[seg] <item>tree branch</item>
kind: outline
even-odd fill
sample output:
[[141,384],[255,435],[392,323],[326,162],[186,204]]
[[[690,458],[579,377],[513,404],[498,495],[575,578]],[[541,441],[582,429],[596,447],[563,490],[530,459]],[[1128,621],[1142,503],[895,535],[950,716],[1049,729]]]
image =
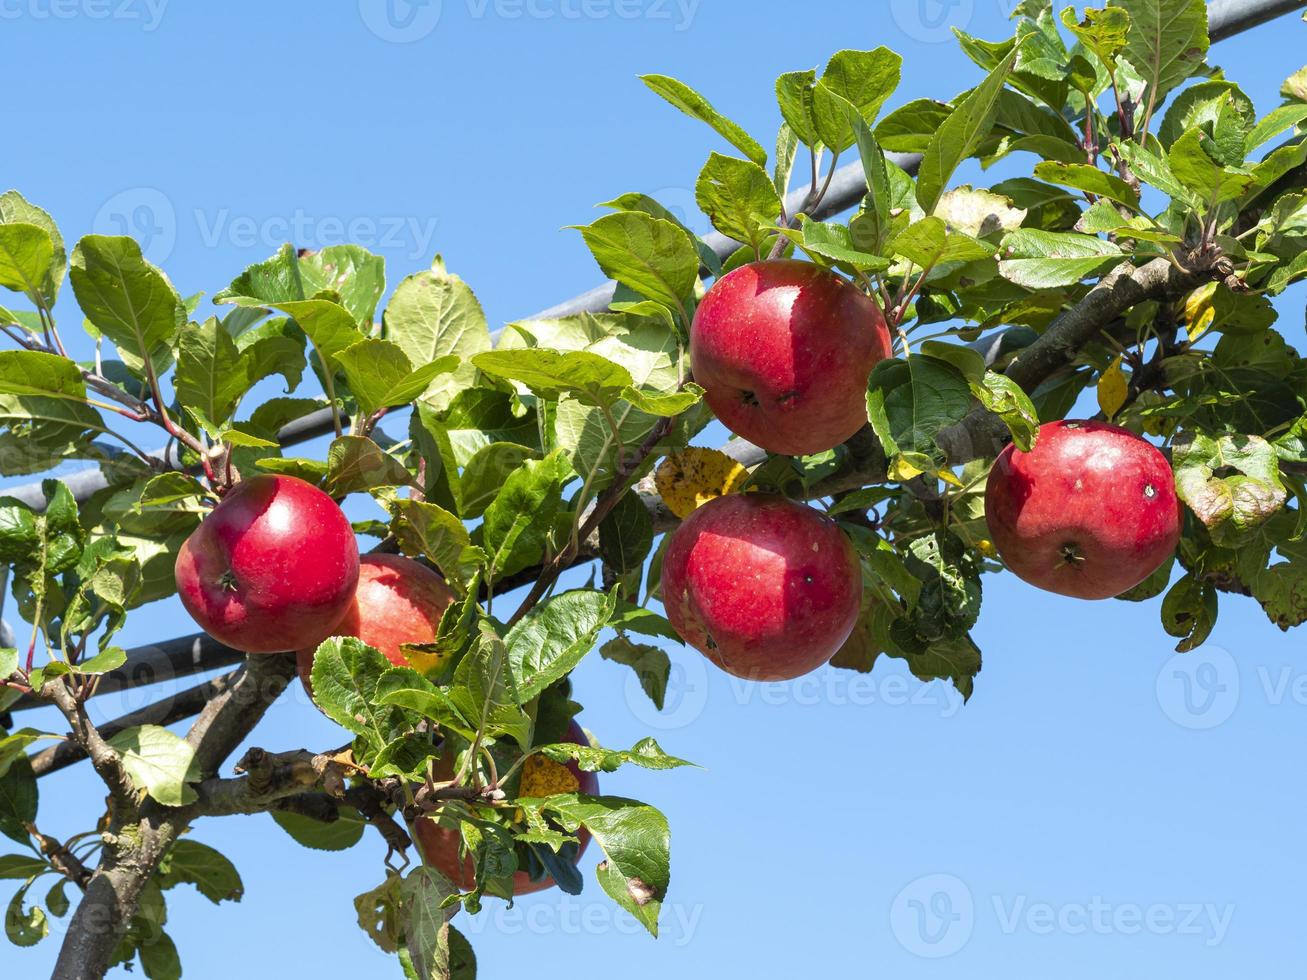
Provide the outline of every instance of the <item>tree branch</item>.
[[71,726],[71,737],[75,743],[91,760],[96,771],[109,789],[115,809],[127,810],[133,807],[137,793],[117,752],[109,745],[86,713],[84,704],[74,694],[67,682],[68,677],[60,677],[47,682],[42,688],[41,696],[55,705]]

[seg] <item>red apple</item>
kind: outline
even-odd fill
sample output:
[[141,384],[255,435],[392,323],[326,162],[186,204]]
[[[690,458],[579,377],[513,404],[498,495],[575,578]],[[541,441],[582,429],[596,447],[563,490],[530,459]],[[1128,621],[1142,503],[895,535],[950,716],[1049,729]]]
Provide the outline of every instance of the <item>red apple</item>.
[[706,401],[720,420],[734,433],[773,453],[807,455],[824,452],[849,439],[867,422],[866,389],[871,367],[891,354],[890,334],[879,306],[851,282],[814,264],[789,259],[753,263],[734,270],[715,283],[698,306],[691,329],[691,355],[694,380],[706,390]]
[[[420,818],[414,824],[415,834],[426,863],[437,869],[462,889],[472,888],[475,876],[471,857],[459,858],[461,835],[457,829],[443,826],[432,818]],[[598,779],[595,773],[582,771],[573,760],[564,765],[533,755],[523,767],[519,795],[523,797],[541,797],[568,792],[576,792],[587,795],[598,795]],[[546,874],[533,881],[528,872],[520,870],[514,873],[514,895],[519,896],[544,890],[554,886],[554,880]],[[561,742],[586,745],[590,744],[580,726],[572,720]],[[579,845],[573,860],[578,861],[588,846],[591,834],[582,827],[577,834]],[[452,779],[452,759],[441,759],[436,776],[437,781]]]
[[[347,612],[331,635],[356,637],[379,650],[393,664],[412,667],[424,672],[437,666],[436,655],[414,655],[412,662],[401,652],[401,645],[429,643],[434,640],[443,612],[456,598],[439,574],[419,562],[400,556],[370,553],[361,559],[356,592]],[[297,651],[298,672],[311,697],[310,673],[317,644]]]
[[1181,512],[1169,463],[1155,446],[1124,428],[1096,421],[1057,421],[1042,425],[1032,451],[1023,453],[1010,444],[997,458],[988,477],[985,506],[992,541],[1009,569],[1025,581],[1048,591],[1087,600],[1117,596],[1142,582],[1174,553],[1181,533]]
[[668,618],[682,638],[730,674],[754,680],[785,680],[803,675],[827,662],[847,640],[858,618],[862,594],[861,564],[849,540],[834,522],[810,507],[773,495],[746,493],[715,498],[697,509],[675,531],[668,546],[662,569],[662,598]]
[[254,654],[290,651],[317,643],[330,634],[348,610],[359,574],[358,548],[350,523],[331,497],[303,480],[283,475],[258,475],[239,482],[182,545],[174,568],[179,595],[187,611],[206,632],[228,646]]

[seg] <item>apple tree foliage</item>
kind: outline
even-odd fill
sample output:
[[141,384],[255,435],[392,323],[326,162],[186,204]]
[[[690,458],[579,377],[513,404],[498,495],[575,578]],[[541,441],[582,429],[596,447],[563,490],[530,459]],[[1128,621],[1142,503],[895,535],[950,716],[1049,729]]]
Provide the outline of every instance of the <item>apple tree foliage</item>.
[[[903,659],[920,680],[944,680],[970,698],[982,656],[970,633],[981,611],[982,573],[1001,570],[986,532],[982,490],[989,462],[1007,440],[1028,448],[1040,421],[1093,413],[1156,439],[1169,452],[1187,519],[1176,559],[1121,600],[1160,600],[1162,626],[1187,651],[1205,641],[1225,596],[1251,596],[1282,629],[1307,620],[1307,365],[1280,329],[1271,300],[1307,273],[1307,68],[1285,81],[1282,105],[1261,108],[1209,61],[1206,10],[1201,0],[1119,0],[1102,9],[1054,11],[1050,0],[1023,0],[1012,37],[992,42],[956,32],[980,72],[972,87],[951,97],[893,100],[901,58],[887,48],[839,51],[823,69],[782,74],[774,89],[783,122],[771,152],[688,86],[664,75],[643,77],[653,91],[721,137],[696,181],[698,205],[739,248],[723,259],[656,200],[631,192],[577,232],[617,290],[608,312],[510,323],[495,340],[472,288],[437,261],[387,289],[382,259],[352,245],[301,254],[289,245],[212,296],[218,314],[202,316],[130,238],[88,235],[69,249],[48,213],[12,191],[0,197],[0,284],[16,295],[0,313],[0,465],[5,476],[40,473],[78,459],[99,464],[110,485],[79,504],[62,482],[46,480],[44,507],[0,499],[0,553],[32,645],[0,651],[0,711],[27,695],[58,706],[73,734],[17,728],[0,737],[0,831],[17,846],[0,868],[16,885],[4,922],[12,943],[33,946],[78,902],[103,904],[107,875],[132,882],[110,907],[107,948],[74,914],[64,943],[99,969],[136,959],[149,978],[180,976],[180,956],[166,933],[168,889],[190,883],[214,903],[241,898],[241,878],[229,859],[185,834],[203,816],[270,810],[285,832],[312,848],[348,848],[374,822],[404,847],[404,822],[429,816],[459,831],[475,880],[457,885],[410,853],[389,855],[382,882],[355,900],[361,927],[414,977],[473,977],[476,963],[454,915],[511,896],[514,870],[546,871],[569,893],[584,884],[564,855],[584,827],[602,851],[597,885],[654,934],[670,880],[668,822],[652,805],[615,796],[521,795],[524,760],[539,756],[593,771],[685,765],[648,738],[623,751],[560,742],[578,706],[568,675],[589,652],[635,670],[647,695],[661,708],[670,660],[651,639],[677,639],[657,608],[661,540],[686,509],[676,480],[654,479],[711,421],[688,365],[687,339],[696,304],[713,277],[764,256],[798,255],[854,279],[885,307],[898,353],[874,369],[867,392],[869,428],[846,445],[812,458],[748,457],[747,471],[711,455],[681,470],[718,474],[694,494],[765,488],[812,501],[842,522],[864,559],[864,613],[834,665],[867,672],[881,655]],[[348,732],[349,749],[325,763],[336,779],[282,786],[219,778],[219,767],[270,701],[219,705],[183,737],[155,724],[98,732],[83,708],[100,675],[125,663],[114,637],[132,611],[172,595],[175,550],[234,479],[258,472],[288,473],[376,507],[355,529],[377,546],[429,561],[461,596],[442,618],[429,672],[394,665],[357,639],[327,640],[311,672],[318,705]],[[110,790],[108,811],[67,842],[40,832],[36,753],[66,737],[88,754]],[[869,192],[845,220],[818,220],[823,168],[858,158]],[[328,405],[337,433],[321,459],[282,451],[278,429]],[[95,345],[92,361],[66,357],[53,307],[70,287]],[[1020,173],[983,188],[954,180],[967,161]],[[590,584],[560,591],[559,574],[588,562]],[[284,686],[288,669],[256,656],[247,667]],[[171,456],[144,453],[150,426],[167,431]],[[808,188],[799,209],[785,204],[794,185]],[[920,153],[915,177],[894,161]],[[456,775],[434,783],[438,763]]]

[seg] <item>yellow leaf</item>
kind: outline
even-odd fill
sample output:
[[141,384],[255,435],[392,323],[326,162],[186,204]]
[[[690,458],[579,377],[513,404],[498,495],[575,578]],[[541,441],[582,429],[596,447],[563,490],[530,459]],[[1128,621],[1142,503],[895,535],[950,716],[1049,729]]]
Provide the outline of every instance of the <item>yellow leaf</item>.
[[1200,337],[1213,325],[1216,313],[1214,298],[1218,285],[1215,281],[1207,283],[1190,293],[1184,302],[1184,320],[1189,340],[1194,342]]
[[1110,421],[1125,403],[1128,392],[1128,383],[1122,368],[1122,358],[1118,356],[1100,378],[1097,387],[1097,398],[1100,407]]
[[655,476],[655,484],[664,503],[677,517],[684,518],[709,500],[740,490],[748,476],[747,470],[735,460],[718,450],[700,447],[689,447],[683,450],[669,454],[658,467]]
[[520,784],[519,795],[525,797],[546,797],[559,794],[578,792],[579,781],[572,771],[562,764],[540,756],[531,756],[524,762]]

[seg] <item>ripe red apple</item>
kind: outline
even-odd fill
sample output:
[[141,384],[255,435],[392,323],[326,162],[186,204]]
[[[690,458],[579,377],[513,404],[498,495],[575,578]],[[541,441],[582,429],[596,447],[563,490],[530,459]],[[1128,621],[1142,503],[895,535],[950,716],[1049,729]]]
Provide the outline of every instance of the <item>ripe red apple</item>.
[[1143,581],[1174,553],[1181,533],[1181,512],[1169,463],[1155,446],[1124,428],[1096,421],[1056,421],[1041,426],[1035,446],[1027,453],[1008,445],[995,461],[987,481],[985,508],[992,541],[1010,570],[1025,581],[1048,591],[1087,600],[1117,596]]
[[784,680],[801,676],[829,661],[849,636],[858,618],[862,594],[860,561],[846,536],[833,521],[811,508],[779,496],[745,493],[715,498],[694,511],[672,535],[662,567],[662,595],[667,616],[681,637],[730,674],[754,680]]
[[[419,818],[414,825],[417,842],[427,864],[433,866],[462,889],[472,888],[475,876],[471,857],[459,858],[461,836],[457,829],[443,826],[430,818]],[[598,795],[598,779],[595,773],[582,771],[573,760],[564,765],[534,755],[524,764],[519,791],[521,797],[541,797],[568,792],[576,792],[587,795]],[[534,880],[526,870],[514,872],[513,894],[517,896],[534,893],[554,886],[554,880],[546,874]],[[573,719],[560,742],[586,745],[590,744],[582,728]],[[450,780],[453,774],[453,759],[441,759],[435,777],[437,781]],[[577,834],[579,845],[573,859],[578,862],[588,846],[591,835],[584,827]]]
[[823,452],[849,439],[867,422],[866,389],[871,367],[891,354],[890,334],[879,306],[851,282],[816,265],[791,259],[753,263],[736,269],[716,282],[698,306],[691,329],[691,355],[694,380],[706,390],[706,401],[720,420],[734,433],[773,453],[807,455]]
[[179,595],[187,611],[206,632],[228,646],[256,654],[289,651],[317,643],[330,634],[348,610],[359,574],[358,548],[350,523],[331,497],[303,480],[283,475],[258,475],[239,482],[182,545],[174,568]]
[[[425,672],[438,666],[435,655],[414,655],[412,662],[401,652],[401,645],[429,643],[434,640],[443,612],[456,598],[439,574],[419,562],[397,555],[372,554],[362,557],[355,595],[344,617],[330,635],[356,637],[376,648],[393,664],[412,667]],[[310,673],[317,644],[297,650],[297,665],[300,676],[311,697]]]

